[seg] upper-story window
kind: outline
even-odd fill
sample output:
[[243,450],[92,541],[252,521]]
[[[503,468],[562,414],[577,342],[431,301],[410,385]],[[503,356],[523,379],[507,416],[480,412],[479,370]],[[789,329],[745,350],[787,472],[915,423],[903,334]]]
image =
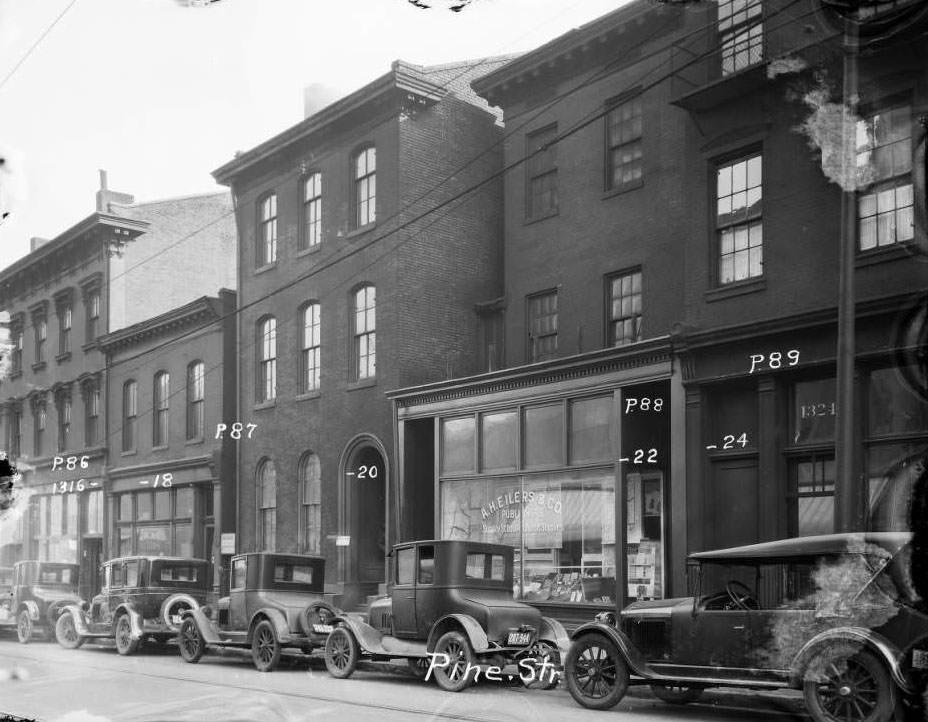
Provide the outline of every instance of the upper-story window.
[[900,105],[873,114],[858,121],[856,134],[857,166],[862,182],[867,183],[858,195],[859,247],[863,251],[914,239],[914,199],[912,178],[911,109],[910,105]]
[[12,403],[9,412],[8,441],[9,455],[13,458],[18,458],[21,454],[22,413],[22,406],[20,400]]
[[205,367],[203,361],[194,361],[187,366],[187,440],[203,439],[205,431]]
[[68,448],[72,417],[72,401],[70,389],[61,389],[56,396],[56,404],[58,412],[58,443],[57,448],[59,452],[64,451]]
[[554,142],[557,135],[557,125],[552,125],[530,134],[526,138],[526,161],[525,218],[530,219],[539,218],[556,213],[558,209],[558,186],[556,146]]
[[365,285],[354,292],[353,300],[352,329],[353,342],[352,377],[356,380],[374,377],[376,373],[376,293],[374,285]]
[[371,146],[360,150],[354,157],[353,163],[355,214],[354,224],[357,229],[376,221],[376,148]]
[[277,343],[276,336],[277,326],[275,317],[268,317],[258,322],[256,345],[258,353],[258,359],[256,385],[256,402],[270,401],[276,398],[276,375]]
[[556,290],[528,296],[527,300],[528,344],[529,362],[540,361],[555,356],[557,349],[558,321],[558,295]]
[[614,190],[637,185],[642,181],[642,115],[641,96],[629,100],[611,107],[606,116],[606,190]]
[[47,402],[44,395],[38,395],[33,397],[32,402],[32,409],[34,425],[34,456],[38,457],[42,455],[43,449],[43,438],[47,423]]
[[721,71],[723,75],[728,75],[761,62],[763,58],[763,11],[762,0],[720,0],[718,8],[718,27],[721,56]]
[[258,224],[256,244],[256,263],[259,267],[277,262],[277,197],[275,193],[270,193],[262,198],[258,204]]
[[45,349],[47,337],[47,319],[44,313],[34,316],[33,320],[35,339],[35,363],[41,363],[45,361]]
[[169,440],[169,409],[170,387],[170,374],[165,371],[160,371],[154,376],[153,391],[153,446],[157,447],[167,445]]
[[85,296],[86,324],[86,342],[89,343],[95,340],[100,332],[101,296],[99,290],[92,290]]
[[318,246],[322,239],[322,224],[321,220],[322,204],[322,175],[318,172],[312,172],[303,178],[302,231],[299,238],[299,250],[304,250]]
[[90,447],[96,444],[98,440],[98,431],[100,411],[100,403],[101,397],[100,392],[99,383],[95,381],[89,381],[84,383],[82,390],[85,407],[85,446]]
[[67,302],[59,306],[58,311],[59,333],[59,355],[69,353],[71,350],[72,309],[71,303]]
[[265,459],[259,465],[257,470],[258,504],[259,509],[258,530],[258,540],[262,551],[274,551],[276,542],[276,469],[273,461]]
[[608,319],[607,342],[609,346],[619,346],[637,342],[642,339],[642,274],[640,269],[616,274],[607,278]]
[[763,272],[762,189],[762,156],[758,153],[719,165],[716,174],[716,229],[719,259],[718,284],[726,284],[761,276]]
[[320,388],[321,354],[321,330],[320,303],[313,302],[304,306],[300,314],[300,324],[302,329],[299,365],[298,393],[304,394]]
[[22,373],[23,343],[23,318],[21,314],[11,321],[11,374],[14,375]]
[[123,452],[134,451],[136,448],[138,405],[138,387],[137,382],[133,380],[129,380],[124,383],[123,388],[123,406],[122,447]]

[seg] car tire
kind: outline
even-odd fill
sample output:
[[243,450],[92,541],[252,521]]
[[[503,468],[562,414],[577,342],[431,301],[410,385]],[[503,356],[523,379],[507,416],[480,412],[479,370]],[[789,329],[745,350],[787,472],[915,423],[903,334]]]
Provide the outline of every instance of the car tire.
[[310,637],[315,634],[320,634],[313,630],[313,624],[333,624],[334,619],[339,615],[339,611],[326,602],[322,601],[318,601],[310,604],[300,612],[299,618],[300,628],[305,636]]
[[[560,653],[556,645],[550,641],[541,640],[536,643],[532,656],[538,661],[543,662],[547,659],[549,664],[543,668],[541,663],[533,666],[534,673],[529,681],[521,673],[519,676],[522,683],[527,689],[544,690],[549,690],[558,686],[559,682]],[[524,669],[524,667],[520,665],[520,669]],[[553,662],[554,668],[550,667]],[[545,678],[541,679],[543,673]]]
[[476,657],[470,642],[465,635],[457,631],[450,631],[441,636],[433,649],[433,654],[443,654],[449,656],[449,663],[446,667],[434,667],[434,675],[437,683],[444,691],[459,692],[473,684],[475,680],[469,678],[468,668],[475,665]]
[[407,666],[410,671],[416,678],[424,680],[428,672],[430,662],[428,658],[423,657],[421,658],[407,658]]
[[74,618],[73,613],[69,611],[65,611],[59,616],[55,625],[55,636],[57,641],[61,647],[72,650],[77,649],[85,643],[85,638],[78,633]]
[[273,671],[279,664],[281,653],[281,647],[273,624],[265,618],[257,624],[252,635],[252,660],[257,670],[263,672]]
[[178,633],[178,645],[181,656],[185,662],[192,663],[197,663],[202,657],[205,652],[206,645],[202,635],[196,622],[193,618],[188,617],[183,620]]
[[130,619],[128,614],[124,613],[119,616],[116,622],[114,636],[117,652],[121,655],[130,655],[134,654],[138,651],[140,644],[140,640],[132,638],[132,632]]
[[889,722],[893,717],[896,704],[896,688],[885,665],[870,651],[861,649],[855,645],[845,644],[835,646],[816,655],[806,669],[803,684],[804,697],[808,711],[815,722]]
[[325,663],[328,671],[334,678],[345,679],[351,676],[355,670],[360,656],[359,645],[352,632],[344,626],[335,628],[328,636],[325,647]]
[[28,644],[31,640],[34,629],[33,621],[29,612],[26,608],[18,612],[16,625],[18,641],[23,644]]
[[579,638],[572,643],[565,662],[564,669],[568,690],[576,702],[587,708],[601,710],[612,708],[623,698],[628,688],[629,680],[629,670],[624,658],[612,640],[602,633],[590,633]]
[[168,597],[162,604],[160,612],[160,617],[166,629],[176,633],[180,627],[173,622],[172,616],[179,615],[185,610],[199,608],[198,602],[189,594],[179,593]]
[[695,702],[702,696],[704,689],[698,687],[694,687],[678,684],[670,683],[668,684],[651,684],[651,690],[655,697],[664,702],[669,704],[682,705]]

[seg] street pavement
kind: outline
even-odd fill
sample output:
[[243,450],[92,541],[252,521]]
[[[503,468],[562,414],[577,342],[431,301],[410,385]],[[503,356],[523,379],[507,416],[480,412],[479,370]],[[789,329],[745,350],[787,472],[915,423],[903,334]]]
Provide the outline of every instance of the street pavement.
[[271,722],[298,720],[357,720],[374,722],[452,720],[459,722],[537,722],[541,720],[660,722],[743,722],[747,720],[808,722],[795,695],[707,692],[702,703],[677,708],[655,700],[645,689],[636,688],[612,711],[598,712],[577,706],[563,685],[552,691],[528,690],[509,684],[482,681],[458,695],[442,691],[436,685],[417,680],[395,665],[368,665],[346,681],[329,677],[321,657],[283,660],[280,668],[268,674],[255,671],[248,656],[227,652],[221,656],[207,655],[196,665],[183,662],[174,645],[146,650],[136,656],[120,657],[112,647],[88,644],[78,650],[65,650],[54,643],[36,642],[26,646],[5,638],[0,641],[0,721],[5,715],[56,722],[141,722],[203,720],[214,722],[257,720]]

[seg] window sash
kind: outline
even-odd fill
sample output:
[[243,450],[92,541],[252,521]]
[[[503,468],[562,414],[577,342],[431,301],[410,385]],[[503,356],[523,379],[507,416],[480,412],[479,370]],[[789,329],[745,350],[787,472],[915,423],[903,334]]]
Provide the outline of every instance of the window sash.
[[257,260],[259,266],[267,265],[277,261],[277,196],[272,193],[264,198],[260,203],[259,212],[259,221],[257,245]]
[[606,141],[607,189],[617,189],[624,185],[639,182],[642,177],[642,113],[641,98],[637,97],[610,108],[606,118]]
[[321,243],[321,218],[322,186],[321,173],[316,172],[306,177],[303,182],[304,195],[303,202],[303,232],[300,238],[300,249],[303,250],[317,246]]
[[557,126],[552,126],[526,136],[526,218],[533,218],[557,212],[558,206],[557,161],[556,146],[553,142],[557,135]]
[[130,451],[135,449],[137,413],[137,382],[129,382],[124,386],[123,393],[123,451]]
[[257,387],[257,398],[259,402],[268,401],[276,398],[276,363],[277,355],[276,332],[276,319],[270,318],[259,325],[259,337],[258,341],[259,355]]
[[763,229],[762,225],[763,181],[762,154],[757,153],[722,164],[716,169],[716,207],[715,216],[718,262],[718,284],[723,285],[763,275]]
[[374,222],[376,218],[376,150],[373,146],[359,152],[355,158],[354,168],[355,184],[355,202],[356,208],[355,225],[359,228]]
[[357,290],[354,297],[353,327],[355,375],[356,379],[370,378],[376,376],[376,290],[374,286],[365,286]]
[[642,275],[640,270],[613,276],[609,279],[609,342],[611,346],[618,346],[636,342],[642,340]]
[[557,351],[558,315],[557,292],[544,294],[529,297],[529,335],[530,357],[531,361],[537,361],[552,357]]

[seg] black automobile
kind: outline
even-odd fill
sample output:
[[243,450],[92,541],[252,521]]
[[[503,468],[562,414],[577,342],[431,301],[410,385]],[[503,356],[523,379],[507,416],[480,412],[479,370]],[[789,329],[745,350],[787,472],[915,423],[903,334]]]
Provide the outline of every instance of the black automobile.
[[612,708],[623,696],[629,684],[648,684],[663,701],[680,704],[695,701],[707,687],[724,686],[766,690],[785,688],[802,689],[809,713],[816,722],[889,722],[899,704],[917,706],[917,697],[928,685],[928,608],[915,592],[909,573],[911,535],[903,531],[802,537],[689,555],[695,590],[692,597],[632,603],[618,615],[606,613],[577,629],[564,667],[569,691],[579,704],[596,709]]
[[36,633],[49,637],[65,605],[79,602],[78,589],[79,565],[73,564],[31,560],[15,562],[12,571],[12,576],[8,586],[0,586],[0,628],[7,627],[16,629],[18,640],[22,643],[28,643]]

